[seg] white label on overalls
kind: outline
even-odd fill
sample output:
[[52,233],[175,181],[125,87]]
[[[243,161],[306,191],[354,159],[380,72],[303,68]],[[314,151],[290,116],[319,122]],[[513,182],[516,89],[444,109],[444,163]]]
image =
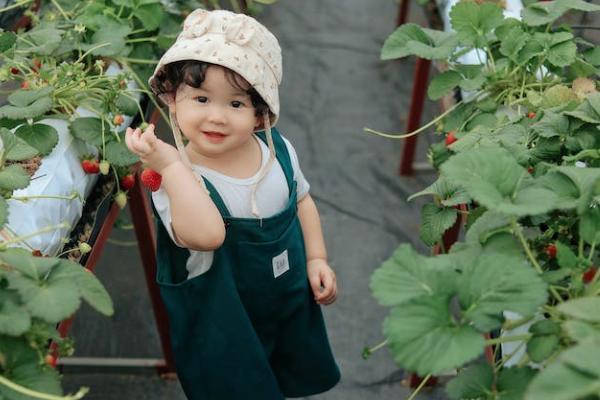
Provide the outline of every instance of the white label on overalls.
[[289,269],[288,253],[286,249],[284,252],[277,256],[273,258],[272,265],[273,263],[273,269],[274,277],[276,278],[283,274],[284,273],[289,270]]

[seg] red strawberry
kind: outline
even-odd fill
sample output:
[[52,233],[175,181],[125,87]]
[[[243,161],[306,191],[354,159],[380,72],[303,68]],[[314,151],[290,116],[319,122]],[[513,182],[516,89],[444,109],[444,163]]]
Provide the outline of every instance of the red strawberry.
[[529,166],[527,169],[527,171],[529,174],[533,174],[535,170],[533,167]]
[[549,258],[555,258],[557,253],[557,249],[555,245],[554,244],[550,244],[546,246],[545,251]]
[[534,119],[536,117],[536,113],[531,111],[532,112],[530,112],[527,114],[527,118],[532,119]]
[[57,367],[56,366],[56,361],[57,361],[55,356],[51,354],[47,354],[45,357],[45,362],[50,366],[53,368]]
[[129,190],[132,189],[135,184],[135,178],[133,174],[130,174],[123,176],[120,181],[121,188],[125,190]]
[[32,255],[35,257],[42,257],[43,255],[41,251],[42,250],[36,249],[32,251]]
[[146,168],[143,171],[141,175],[141,181],[144,186],[153,192],[158,190],[160,188],[162,180],[162,176],[154,170]]
[[83,159],[81,163],[83,170],[88,174],[95,174],[99,172],[100,170],[99,164],[97,160],[95,159]]
[[15,67],[11,67],[11,69],[10,69],[12,74],[16,75],[20,74],[20,70],[19,69]]
[[453,129],[452,131],[449,131],[445,139],[445,145],[448,146],[457,141],[457,137],[456,139],[455,134],[456,133]]
[[29,82],[27,81],[23,81],[20,85],[21,88],[26,90],[29,89]]
[[597,272],[598,268],[594,266],[592,266],[589,268],[584,273],[582,279],[585,284],[590,283],[594,278]]
[[113,123],[116,125],[121,125],[124,121],[124,117],[120,114],[116,114],[113,119]]

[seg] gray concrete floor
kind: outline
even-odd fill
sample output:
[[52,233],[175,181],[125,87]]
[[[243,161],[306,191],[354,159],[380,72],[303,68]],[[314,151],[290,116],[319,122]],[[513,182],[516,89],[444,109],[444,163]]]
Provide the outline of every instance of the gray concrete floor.
[[[426,253],[418,238],[419,204],[407,203],[406,198],[432,181],[432,173],[419,173],[413,178],[401,178],[396,174],[402,143],[365,134],[363,126],[394,132],[403,131],[410,97],[414,59],[392,62],[379,61],[379,52],[385,38],[394,30],[397,3],[392,0],[281,0],[276,5],[270,6],[260,18],[277,36],[283,49],[284,77],[281,92],[282,113],[278,128],[295,145],[304,172],[312,186],[311,191],[320,211],[331,264],[338,276],[340,296],[337,302],[324,310],[333,349],[343,373],[342,382],[330,392],[310,398],[323,400],[394,399],[408,398],[410,391],[400,383],[405,374],[393,362],[387,348],[379,351],[366,361],[361,358],[362,348],[382,341],[381,324],[388,311],[375,302],[368,287],[371,274],[393,251],[400,243],[410,242]],[[109,243],[97,267],[97,274],[109,291],[115,303],[115,316],[106,319],[85,307],[77,314],[72,332],[76,342],[77,356],[118,357],[160,357],[160,348],[137,249]],[[103,373],[65,370],[64,387],[71,392],[80,386],[89,386],[92,390],[86,399],[185,399],[177,382],[163,381],[152,372]],[[132,230],[114,230],[111,240],[132,241],[135,237]],[[418,158],[424,162],[425,150],[431,138],[423,134],[419,140]],[[412,3],[411,20],[425,25],[420,6]],[[440,113],[438,103],[427,103],[424,121]],[[423,392],[418,398],[445,398],[440,388]]]

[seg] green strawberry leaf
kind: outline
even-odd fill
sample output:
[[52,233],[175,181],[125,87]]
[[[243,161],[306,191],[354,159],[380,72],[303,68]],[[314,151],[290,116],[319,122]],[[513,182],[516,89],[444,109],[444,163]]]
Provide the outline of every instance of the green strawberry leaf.
[[51,96],[54,90],[53,86],[47,86],[39,89],[29,90],[20,89],[14,92],[6,98],[10,104],[21,108],[26,107],[32,104],[37,100]]
[[15,33],[11,32],[1,32],[0,35],[0,52],[3,53],[13,47],[16,41],[17,37]]
[[33,118],[41,116],[52,109],[53,105],[52,99],[49,97],[45,97],[36,100],[31,104],[27,106],[23,107],[18,107],[11,105],[5,105],[0,108],[0,118],[18,119],[29,118]]
[[590,323],[578,320],[568,320],[563,323],[563,328],[572,339],[578,342],[589,341],[595,341],[600,342],[600,325],[596,324],[595,325]]
[[566,245],[560,242],[556,242],[556,246],[557,252],[556,256],[558,264],[561,268],[572,269],[577,266],[577,257],[573,251]]
[[417,197],[427,195],[433,195],[435,199],[441,202],[445,206],[449,207],[461,204],[468,203],[470,199],[461,186],[448,182],[447,180],[440,176],[434,183],[425,189],[410,196],[407,200],[410,201]]
[[82,298],[92,307],[101,313],[107,316],[113,315],[114,310],[112,301],[108,293],[97,278],[92,273],[87,271],[80,265],[76,263],[64,260],[60,262],[64,269],[62,273],[66,277],[72,276],[76,283]]
[[450,10],[450,18],[452,27],[457,33],[458,38],[461,43],[467,46],[482,48],[487,45],[487,35],[491,33],[494,29],[502,24],[504,20],[501,7],[493,3],[487,3],[478,4],[474,2],[459,2]]
[[598,366],[597,361],[600,357],[600,347],[594,342],[580,344],[565,351],[557,357],[557,359],[547,365],[534,377],[526,391],[525,396],[526,400],[549,400],[582,399],[597,394],[600,383],[600,376],[597,371]]
[[8,220],[9,213],[8,209],[8,205],[5,198],[0,196],[0,229],[2,229]]
[[447,230],[453,226],[457,219],[457,212],[455,209],[447,207],[439,207],[433,204],[425,204],[421,211],[421,222],[420,237],[427,246],[432,246],[441,240],[442,236]]
[[33,125],[24,124],[17,128],[15,135],[23,140],[38,151],[43,156],[49,155],[58,142],[59,138],[58,133],[54,127],[44,124],[38,123]]
[[381,53],[381,60],[387,60],[401,58],[410,55],[415,55],[422,58],[429,59],[444,59],[449,58],[455,49],[457,42],[455,34],[427,29],[412,23],[402,25],[388,37],[383,46]]
[[523,29],[519,25],[513,27],[506,33],[502,36],[500,36],[501,40],[500,53],[504,55],[514,61],[517,61],[519,53],[523,48],[529,39],[529,35],[523,31]]
[[126,115],[132,116],[136,115],[139,111],[138,102],[133,98],[126,94],[122,93],[115,99],[115,105],[119,111]]
[[557,197],[555,205],[557,209],[564,209],[562,210],[571,209],[577,207],[578,202],[580,195],[580,191],[572,180],[565,175],[556,171],[552,171],[539,178],[540,184],[548,189],[553,191]]
[[164,16],[164,8],[161,4],[157,3],[158,4],[147,4],[134,8],[134,14],[140,21],[144,27],[148,31],[153,31],[158,28],[161,24],[162,20]]
[[23,33],[23,40],[17,41],[17,49],[32,53],[43,55],[52,55],[55,50],[59,47],[62,40],[62,35],[64,31],[56,29],[51,26],[46,27],[40,26],[39,28],[35,28],[27,32]]
[[400,305],[416,298],[443,293],[451,284],[453,277],[452,269],[442,268],[437,264],[432,264],[429,259],[415,252],[410,245],[402,244],[394,253],[391,258],[384,262],[373,274],[371,278],[370,287],[374,297],[383,305],[388,306]]
[[139,157],[133,153],[130,152],[123,141],[119,142],[109,142],[106,146],[106,151],[105,156],[108,161],[112,164],[116,166],[126,166],[131,165],[138,161],[139,161]]
[[579,234],[582,239],[587,243],[591,245],[600,243],[600,210],[597,206],[596,208],[592,208],[588,211],[580,215],[579,230]]
[[496,389],[499,395],[497,400],[523,400],[525,392],[534,376],[538,373],[535,369],[528,367],[513,367],[507,368],[505,367],[500,369],[496,387]]
[[546,285],[533,268],[525,262],[524,257],[514,257],[499,253],[485,252],[473,263],[465,267],[458,288],[458,295],[461,308],[465,310],[464,317],[471,321],[474,326],[482,332],[486,332],[500,327],[503,320],[502,311],[513,311],[525,316],[533,315],[545,303],[547,298]]
[[568,134],[569,127],[569,123],[568,118],[561,114],[555,113],[550,111],[546,111],[543,116],[542,119],[532,125],[531,128],[539,135],[543,137],[548,138],[556,136],[564,136]]
[[32,158],[39,154],[38,150],[32,147],[23,140],[5,128],[0,128],[0,138],[4,147],[4,155],[7,160],[19,161],[31,159]]
[[457,86],[459,85],[462,79],[461,75],[457,71],[449,70],[436,75],[432,80],[429,85],[428,90],[428,95],[431,100],[436,100],[441,98]]
[[600,320],[600,313],[597,311],[600,310],[600,297],[582,297],[580,298],[576,298],[560,304],[556,307],[559,311],[568,316],[585,321],[598,323]]
[[476,243],[481,245],[485,244],[490,237],[500,232],[510,232],[510,220],[508,216],[494,211],[485,211],[469,228],[466,234],[466,243]]
[[389,338],[389,345],[395,361],[404,369],[415,372],[420,375],[436,374],[452,368],[456,368],[477,357],[482,353],[485,343],[482,334],[469,325],[456,323],[450,314],[449,307],[450,299],[446,296],[437,295],[426,297],[420,297],[392,309],[389,316],[384,320],[384,334]]
[[552,209],[555,202],[555,196],[553,192],[538,185],[522,185],[521,181],[527,173],[507,151],[499,147],[486,147],[467,152],[460,153],[452,157],[441,166],[442,175],[457,184],[461,184],[472,198],[490,210],[496,210],[507,214],[519,216],[541,214]]
[[493,369],[489,363],[483,363],[479,362],[460,371],[458,375],[446,384],[446,392],[449,398],[456,400],[466,399],[485,398],[487,393],[491,391],[492,386],[494,382],[494,373]]
[[18,336],[23,334],[29,330],[31,326],[31,319],[29,314],[23,306],[19,305],[9,298],[7,298],[0,302],[0,335]]
[[109,133],[107,123],[103,124],[101,119],[93,117],[85,117],[81,118],[78,118],[71,122],[69,126],[69,130],[73,136],[81,140],[94,146],[99,147],[103,145],[102,138],[103,134],[102,133],[104,127],[104,135],[107,139],[109,137]]
[[17,270],[24,275],[35,280],[38,280],[45,275],[54,267],[59,263],[60,259],[51,257],[35,257],[29,252],[24,249],[18,248],[11,248],[0,252],[0,260]]
[[27,172],[21,166],[16,164],[12,164],[0,170],[0,189],[13,190],[26,188],[30,182],[30,178]]
[[126,44],[125,39],[127,35],[131,33],[131,29],[128,24],[123,24],[118,22],[110,21],[107,25],[96,31],[92,36],[90,44],[85,44],[81,47],[86,51],[91,50],[90,54],[107,57],[125,55],[128,53],[129,49]]

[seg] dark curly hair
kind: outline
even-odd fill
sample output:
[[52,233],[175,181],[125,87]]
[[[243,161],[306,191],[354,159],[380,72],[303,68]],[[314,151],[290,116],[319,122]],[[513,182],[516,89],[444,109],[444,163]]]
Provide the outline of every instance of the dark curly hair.
[[[210,63],[193,60],[185,60],[167,64],[157,73],[151,84],[152,89],[156,95],[171,94],[175,92],[179,86],[183,83],[195,88],[200,88],[205,78],[208,67],[215,65]],[[255,109],[255,115],[260,118],[267,110],[272,119],[269,107],[257,91],[240,75],[234,71],[225,67],[219,66],[224,69],[226,78],[231,85],[237,89],[244,91],[250,96],[251,102]]]

